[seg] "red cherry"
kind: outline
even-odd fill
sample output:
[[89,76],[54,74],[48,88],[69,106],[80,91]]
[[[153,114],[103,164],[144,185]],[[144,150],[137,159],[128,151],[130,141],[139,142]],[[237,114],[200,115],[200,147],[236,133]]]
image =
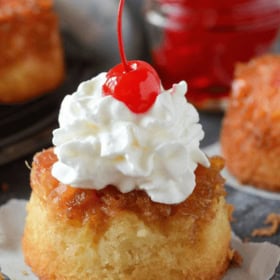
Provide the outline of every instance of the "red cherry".
[[104,95],[111,95],[120,101],[124,102],[131,111],[135,113],[142,113],[148,110],[153,104],[160,91],[160,80],[158,75],[151,65],[143,61],[135,60],[131,61],[127,61],[124,50],[122,35],[122,13],[124,4],[124,0],[120,0],[118,15],[118,40],[120,53],[122,64],[119,64],[112,68],[107,74],[107,78],[103,88]]
[[120,101],[124,102],[129,109],[135,113],[142,113],[148,110],[153,104],[156,98],[160,91],[160,80],[155,70],[146,62],[137,60],[127,62],[130,68],[128,72],[124,70],[124,64],[119,64],[112,68],[107,74],[107,79],[103,87],[103,91],[105,95],[111,95]]

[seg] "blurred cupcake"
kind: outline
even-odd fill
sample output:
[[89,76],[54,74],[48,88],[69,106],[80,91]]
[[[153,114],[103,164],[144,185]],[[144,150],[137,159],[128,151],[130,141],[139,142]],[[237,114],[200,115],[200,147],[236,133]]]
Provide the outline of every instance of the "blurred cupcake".
[[280,165],[280,55],[266,55],[254,59],[246,64],[238,64],[235,71],[235,77],[233,82],[232,91],[229,102],[229,106],[222,124],[221,137],[221,144],[223,156],[225,157],[227,168],[241,183],[272,191],[280,191],[280,175],[279,171]]
[[10,0],[10,1],[0,1],[0,79],[0,103],[7,104],[22,102],[27,101],[40,96],[57,87],[62,81],[64,77],[64,70],[63,51],[58,26],[58,21],[53,9],[53,5],[52,0]]

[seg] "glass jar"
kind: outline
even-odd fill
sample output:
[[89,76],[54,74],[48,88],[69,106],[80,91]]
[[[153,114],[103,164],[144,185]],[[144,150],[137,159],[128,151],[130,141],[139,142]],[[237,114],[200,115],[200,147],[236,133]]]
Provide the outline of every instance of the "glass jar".
[[280,23],[280,0],[274,0],[169,0],[146,0],[145,7],[145,18],[147,25],[151,50],[151,59],[163,82],[164,87],[169,88],[172,84],[181,80],[186,80],[188,84],[187,99],[200,109],[216,109],[225,106],[233,75],[234,67],[237,62],[245,62],[254,57],[270,51],[276,40]]

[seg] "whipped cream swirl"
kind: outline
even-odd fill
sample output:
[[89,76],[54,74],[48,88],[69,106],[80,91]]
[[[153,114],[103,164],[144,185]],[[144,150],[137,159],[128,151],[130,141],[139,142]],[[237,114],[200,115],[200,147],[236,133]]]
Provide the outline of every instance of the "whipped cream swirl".
[[195,186],[195,176],[194,171],[199,163],[206,166],[210,163],[199,147],[200,140],[205,136],[200,124],[198,114],[194,107],[186,101],[185,96],[187,86],[185,81],[175,85],[169,90],[162,90],[152,107],[146,112],[142,114],[135,114],[128,109],[125,104],[110,96],[103,96],[102,87],[106,79],[106,73],[102,73],[88,81],[81,83],[77,90],[74,94],[66,96],[62,102],[59,117],[59,128],[53,131],[53,143],[55,147],[54,151],[58,158],[52,169],[53,176],[63,183],[76,187],[100,190],[108,185],[114,185],[123,193],[138,189],[146,192],[154,202],[173,204],[182,202],[191,194]]

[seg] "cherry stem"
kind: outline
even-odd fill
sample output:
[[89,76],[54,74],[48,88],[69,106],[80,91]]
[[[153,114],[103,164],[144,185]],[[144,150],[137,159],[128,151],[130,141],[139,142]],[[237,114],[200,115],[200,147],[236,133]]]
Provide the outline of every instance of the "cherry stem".
[[125,0],[120,0],[118,9],[117,26],[118,39],[118,43],[120,54],[121,60],[124,67],[124,69],[126,72],[130,71],[130,68],[127,62],[127,59],[125,53],[123,40],[122,27],[122,17],[123,9],[125,2]]

